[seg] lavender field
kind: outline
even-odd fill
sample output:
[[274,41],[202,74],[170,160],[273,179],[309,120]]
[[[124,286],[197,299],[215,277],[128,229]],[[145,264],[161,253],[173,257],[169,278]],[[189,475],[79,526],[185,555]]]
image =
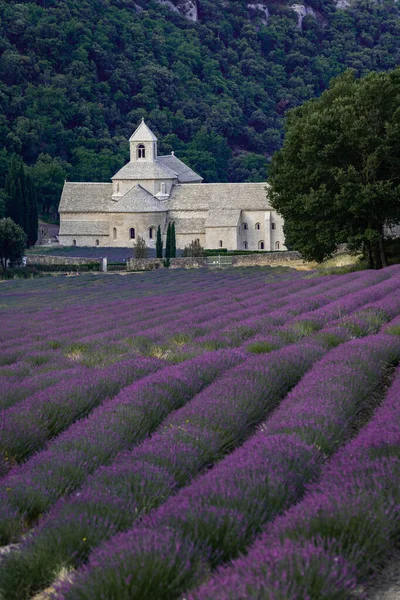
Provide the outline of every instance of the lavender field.
[[1,337],[0,350],[0,600],[50,599],[67,600],[366,600],[373,575],[387,563],[400,534],[400,265],[385,269],[319,277],[307,272],[269,268],[175,271],[163,270],[141,275],[90,275],[4,282],[0,288]]

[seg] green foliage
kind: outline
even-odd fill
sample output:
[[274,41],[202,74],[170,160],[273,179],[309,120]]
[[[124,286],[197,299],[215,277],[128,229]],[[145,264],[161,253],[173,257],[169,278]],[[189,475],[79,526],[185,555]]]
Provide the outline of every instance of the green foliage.
[[175,222],[173,222],[171,226],[170,239],[170,257],[172,258],[176,258],[176,239]]
[[369,256],[370,266],[380,267],[386,265],[383,244],[383,232],[386,225],[390,226],[400,222],[399,200],[400,192],[400,124],[398,107],[400,99],[400,68],[388,73],[372,73],[358,80],[351,69],[333,81],[330,87],[319,99],[307,102],[301,107],[290,112],[287,119],[287,133],[283,149],[275,155],[271,169],[272,204],[285,218],[285,236],[290,245],[307,259],[321,261],[332,254],[339,243],[348,243],[353,250],[363,249]]
[[268,159],[282,144],[282,118],[285,111],[321,94],[331,79],[350,66],[361,76],[372,70],[388,70],[399,64],[400,27],[397,6],[389,0],[379,4],[356,0],[348,10],[336,10],[333,0],[309,0],[318,17],[306,16],[300,30],[289,2],[270,0],[268,25],[260,21],[258,12],[248,8],[245,0],[227,2],[206,0],[199,1],[199,23],[194,23],[154,1],[101,0],[0,0],[0,190],[4,185],[12,155],[17,153],[29,169],[38,192],[38,202],[41,213],[55,216],[64,179],[75,181],[107,181],[128,158],[127,139],[143,116],[161,140],[160,154],[173,150],[207,181],[264,181]]
[[26,232],[28,248],[36,243],[38,235],[38,211],[36,191],[32,178],[29,173],[27,174],[22,161],[17,155],[13,155],[5,182],[5,188],[3,191],[3,196],[5,203],[4,209],[5,216],[10,218]]
[[161,230],[160,224],[157,229],[156,249],[156,258],[162,258],[163,254],[163,244]]
[[147,248],[145,239],[140,236],[139,235],[136,242],[134,245],[134,257],[138,259],[147,258],[148,254],[148,248]]
[[7,276],[7,270],[9,263],[15,263],[20,261],[24,253],[25,247],[26,247],[27,237],[23,229],[10,218],[0,219],[0,262],[2,269],[3,278]]
[[166,243],[165,254],[165,258],[167,259],[171,258],[171,223],[168,223],[167,234]]
[[205,256],[205,252],[203,247],[201,246],[200,241],[199,239],[194,239],[189,245],[185,246],[183,254],[184,257],[200,257]]

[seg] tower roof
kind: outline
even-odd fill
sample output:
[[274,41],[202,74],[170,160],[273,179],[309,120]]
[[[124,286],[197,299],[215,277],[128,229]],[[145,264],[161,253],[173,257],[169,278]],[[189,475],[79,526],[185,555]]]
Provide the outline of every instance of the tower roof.
[[156,137],[147,125],[143,119],[141,123],[135,131],[130,138],[130,142],[134,141],[141,142],[147,142],[149,141],[154,142],[158,141]]

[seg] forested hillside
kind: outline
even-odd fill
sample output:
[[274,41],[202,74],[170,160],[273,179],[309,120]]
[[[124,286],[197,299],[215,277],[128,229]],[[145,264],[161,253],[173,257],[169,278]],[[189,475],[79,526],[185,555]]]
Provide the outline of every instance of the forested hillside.
[[[313,11],[302,19],[284,0],[263,3],[269,10],[242,0],[197,0],[196,21],[176,11],[173,5],[144,0],[0,0],[0,101],[1,111],[0,190],[3,186],[12,154],[19,154],[28,166],[37,188],[42,211],[50,211],[56,207],[64,180],[105,181],[128,159],[127,139],[143,116],[161,140],[160,153],[168,153],[173,150],[209,181],[257,181],[265,179],[269,157],[281,145],[283,116],[286,110],[322,93],[331,78],[351,66],[361,75],[371,70],[386,70],[400,64],[400,12],[393,1],[378,3],[362,0],[340,10],[333,0],[309,0],[308,7]],[[174,0],[174,4],[181,8],[182,0]]]

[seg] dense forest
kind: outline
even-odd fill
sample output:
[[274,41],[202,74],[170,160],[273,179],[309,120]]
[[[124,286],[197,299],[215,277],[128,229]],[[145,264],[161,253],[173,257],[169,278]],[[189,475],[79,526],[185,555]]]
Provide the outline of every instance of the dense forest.
[[35,185],[41,212],[55,215],[63,180],[88,181],[106,181],[128,158],[128,138],[143,116],[160,138],[160,153],[174,152],[209,181],[258,181],[266,179],[269,159],[282,143],[283,117],[288,109],[322,93],[331,78],[351,67],[361,76],[372,70],[388,70],[400,64],[400,27],[399,10],[394,2],[377,3],[370,0],[358,0],[345,9],[339,9],[333,0],[309,0],[307,5],[314,12],[304,17],[300,27],[298,16],[284,0],[268,2],[269,17],[243,0],[197,0],[198,20],[194,22],[165,5],[148,0],[0,0],[0,215],[6,202],[5,181],[14,154],[21,157]]

